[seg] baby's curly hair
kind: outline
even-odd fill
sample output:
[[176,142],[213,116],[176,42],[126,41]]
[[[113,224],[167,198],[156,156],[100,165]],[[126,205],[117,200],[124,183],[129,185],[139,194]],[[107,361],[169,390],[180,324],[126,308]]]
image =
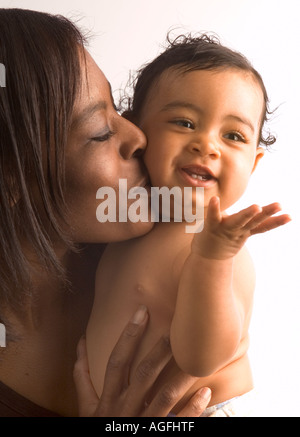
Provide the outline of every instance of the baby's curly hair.
[[152,61],[141,68],[131,82],[132,97],[126,97],[126,112],[131,114],[131,117],[136,120],[140,114],[149,92],[157,82],[164,71],[170,68],[174,67],[183,73],[199,70],[218,70],[234,68],[249,72],[256,78],[263,92],[264,100],[265,105],[261,122],[260,131],[259,144],[268,147],[275,143],[276,137],[268,132],[265,136],[263,132],[265,123],[269,120],[269,116],[274,113],[269,108],[269,100],[265,86],[261,76],[254,68],[244,55],[221,44],[219,39],[215,34],[210,35],[206,33],[194,36],[190,33],[185,35],[180,35],[172,39],[169,32],[167,36],[167,44],[164,51]]

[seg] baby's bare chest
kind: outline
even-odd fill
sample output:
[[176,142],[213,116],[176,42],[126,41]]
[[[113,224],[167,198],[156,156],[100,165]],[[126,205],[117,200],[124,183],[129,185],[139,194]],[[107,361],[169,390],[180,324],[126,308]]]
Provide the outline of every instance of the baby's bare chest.
[[116,245],[108,255],[108,263],[102,267],[106,273],[102,278],[107,280],[106,286],[109,286],[110,292],[121,294],[128,300],[140,301],[148,305],[162,304],[167,301],[175,304],[179,280],[183,265],[190,251],[190,242],[180,238],[174,240],[171,236],[151,233],[147,236],[121,245]]

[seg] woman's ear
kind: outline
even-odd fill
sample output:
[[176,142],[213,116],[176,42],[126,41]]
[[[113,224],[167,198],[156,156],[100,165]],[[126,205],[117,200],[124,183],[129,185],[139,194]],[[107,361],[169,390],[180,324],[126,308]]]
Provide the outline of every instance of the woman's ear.
[[256,155],[255,160],[252,170],[251,174],[252,173],[254,172],[256,168],[258,163],[264,155],[265,151],[262,147],[258,147],[256,150]]

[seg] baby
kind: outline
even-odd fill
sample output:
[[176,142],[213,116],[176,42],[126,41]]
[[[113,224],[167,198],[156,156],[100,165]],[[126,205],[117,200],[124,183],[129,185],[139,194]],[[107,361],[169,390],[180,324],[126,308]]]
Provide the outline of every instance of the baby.
[[[241,197],[246,188],[251,175],[264,154],[264,148],[275,141],[274,137],[264,138],[262,133],[268,112],[268,97],[261,77],[244,56],[223,46],[215,39],[203,35],[196,38],[189,36],[177,38],[163,53],[139,72],[130,110],[126,115],[144,131],[148,141],[144,159],[153,187],[192,187],[192,210],[196,209],[196,187],[203,188],[204,227],[201,232],[193,234],[186,232],[186,222],[171,220],[158,222],[150,232],[142,237],[108,246],[97,269],[95,300],[87,331],[87,346],[91,378],[97,393],[101,394],[107,361],[113,347],[128,319],[140,303],[147,307],[149,318],[146,334],[132,370],[162,336],[169,337],[173,355],[165,370],[165,379],[175,371],[176,366],[196,377],[194,386],[185,396],[190,395],[202,386],[209,386],[212,391],[211,407],[215,410],[227,411],[226,415],[235,415],[230,408],[232,398],[244,399],[251,392],[253,384],[247,353],[249,342],[248,334],[255,283],[255,272],[244,242],[252,235],[270,230],[289,222],[288,215],[274,215],[281,209],[277,203],[262,207],[254,205],[230,216],[224,212]],[[180,409],[180,402],[174,409],[174,415]],[[204,415],[212,415],[209,408]]]

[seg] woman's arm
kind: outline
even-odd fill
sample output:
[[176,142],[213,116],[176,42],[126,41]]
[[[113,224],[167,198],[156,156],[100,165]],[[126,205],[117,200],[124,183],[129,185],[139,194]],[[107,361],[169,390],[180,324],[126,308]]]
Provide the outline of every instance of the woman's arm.
[[[128,385],[128,376],[131,364],[137,351],[148,321],[148,314],[141,308],[134,316],[132,320],[128,323],[114,349],[108,363],[103,392],[99,400],[90,380],[85,341],[84,337],[80,340],[77,350],[78,357],[74,369],[74,379],[78,395],[79,417],[166,417],[172,409],[195,382],[195,378],[185,374],[181,371],[176,374],[171,381],[160,387],[152,398],[151,402],[147,403],[147,396],[160,373],[171,358],[172,354],[168,339],[162,338],[137,368],[130,385]],[[196,417],[200,416],[208,404],[211,396],[211,390],[205,387],[195,393],[183,408],[177,416],[188,417]]]

